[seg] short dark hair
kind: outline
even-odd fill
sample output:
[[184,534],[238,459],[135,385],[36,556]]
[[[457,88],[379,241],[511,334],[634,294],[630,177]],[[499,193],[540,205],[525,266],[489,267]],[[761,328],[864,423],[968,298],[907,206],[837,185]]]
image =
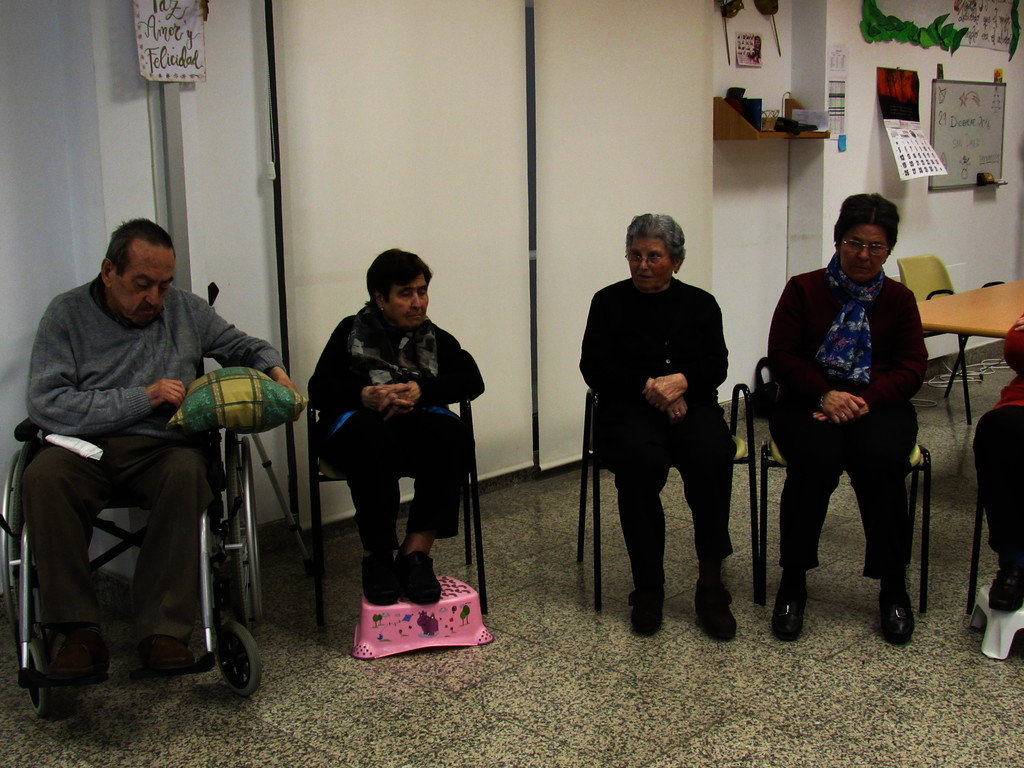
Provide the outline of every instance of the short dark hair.
[[650,238],[662,240],[673,263],[678,268],[685,258],[685,237],[682,229],[672,216],[664,214],[656,214],[646,213],[634,217],[627,230],[626,241],[627,254],[635,238]]
[[379,293],[385,297],[389,296],[391,287],[395,285],[406,285],[422,275],[428,286],[433,274],[429,267],[418,255],[398,249],[390,249],[378,255],[368,268],[366,282],[370,300],[374,300],[374,294]]
[[151,245],[163,247],[173,250],[173,244],[170,236],[165,229],[150,220],[142,218],[138,218],[123,222],[112,233],[105,258],[113,264],[116,274],[123,275],[128,265],[128,250],[131,243],[135,240],[140,239]]
[[899,213],[896,205],[877,193],[863,193],[850,196],[843,202],[834,229],[834,243],[837,248],[846,233],[854,227],[865,224],[877,225],[885,230],[889,248],[893,248],[897,242],[899,221]]

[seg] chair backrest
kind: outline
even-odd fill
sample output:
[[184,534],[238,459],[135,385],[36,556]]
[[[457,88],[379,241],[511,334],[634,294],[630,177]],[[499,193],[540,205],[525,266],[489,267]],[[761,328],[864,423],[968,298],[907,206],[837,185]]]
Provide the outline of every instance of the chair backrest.
[[924,301],[935,291],[942,291],[952,293],[954,290],[952,281],[944,263],[938,256],[930,254],[898,258],[897,260],[901,282],[913,292],[917,301]]

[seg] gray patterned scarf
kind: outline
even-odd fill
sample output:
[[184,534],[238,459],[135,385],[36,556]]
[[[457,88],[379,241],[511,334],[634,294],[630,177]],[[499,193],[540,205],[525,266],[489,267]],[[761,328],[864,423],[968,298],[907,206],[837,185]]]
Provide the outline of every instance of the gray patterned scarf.
[[351,368],[354,372],[366,374],[373,385],[400,383],[416,380],[436,378],[438,369],[436,332],[432,323],[428,318],[417,328],[402,335],[396,349],[378,311],[369,301],[357,314],[351,331],[348,337],[348,350],[351,357]]

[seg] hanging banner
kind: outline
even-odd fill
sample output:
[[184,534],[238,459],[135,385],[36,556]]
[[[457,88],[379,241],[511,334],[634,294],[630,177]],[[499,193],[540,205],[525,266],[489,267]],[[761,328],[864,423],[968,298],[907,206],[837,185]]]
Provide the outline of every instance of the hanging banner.
[[133,0],[136,36],[140,73],[146,80],[168,82],[202,82],[206,80],[202,0]]
[[953,53],[961,46],[979,47],[1008,52],[1010,57],[1014,55],[1020,35],[1018,8],[1019,0],[863,0],[861,31],[866,42],[894,41],[915,44],[925,48],[936,46]]
[[938,154],[925,137],[920,121],[919,102],[919,78],[915,71],[885,68],[876,68],[876,74],[879,105],[886,131],[889,138],[897,170],[902,180],[939,175],[945,175],[947,171]]

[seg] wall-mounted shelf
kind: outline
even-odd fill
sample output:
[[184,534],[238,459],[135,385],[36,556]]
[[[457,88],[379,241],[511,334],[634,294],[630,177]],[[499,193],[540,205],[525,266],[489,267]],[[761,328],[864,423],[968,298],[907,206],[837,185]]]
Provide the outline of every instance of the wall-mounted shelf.
[[[714,97],[714,115],[713,138],[717,140],[807,139],[825,139],[830,137],[830,131],[807,131],[795,135],[782,131],[759,131],[720,97]],[[800,108],[799,104],[791,100],[787,100],[786,105],[787,115],[791,114],[792,108]]]

